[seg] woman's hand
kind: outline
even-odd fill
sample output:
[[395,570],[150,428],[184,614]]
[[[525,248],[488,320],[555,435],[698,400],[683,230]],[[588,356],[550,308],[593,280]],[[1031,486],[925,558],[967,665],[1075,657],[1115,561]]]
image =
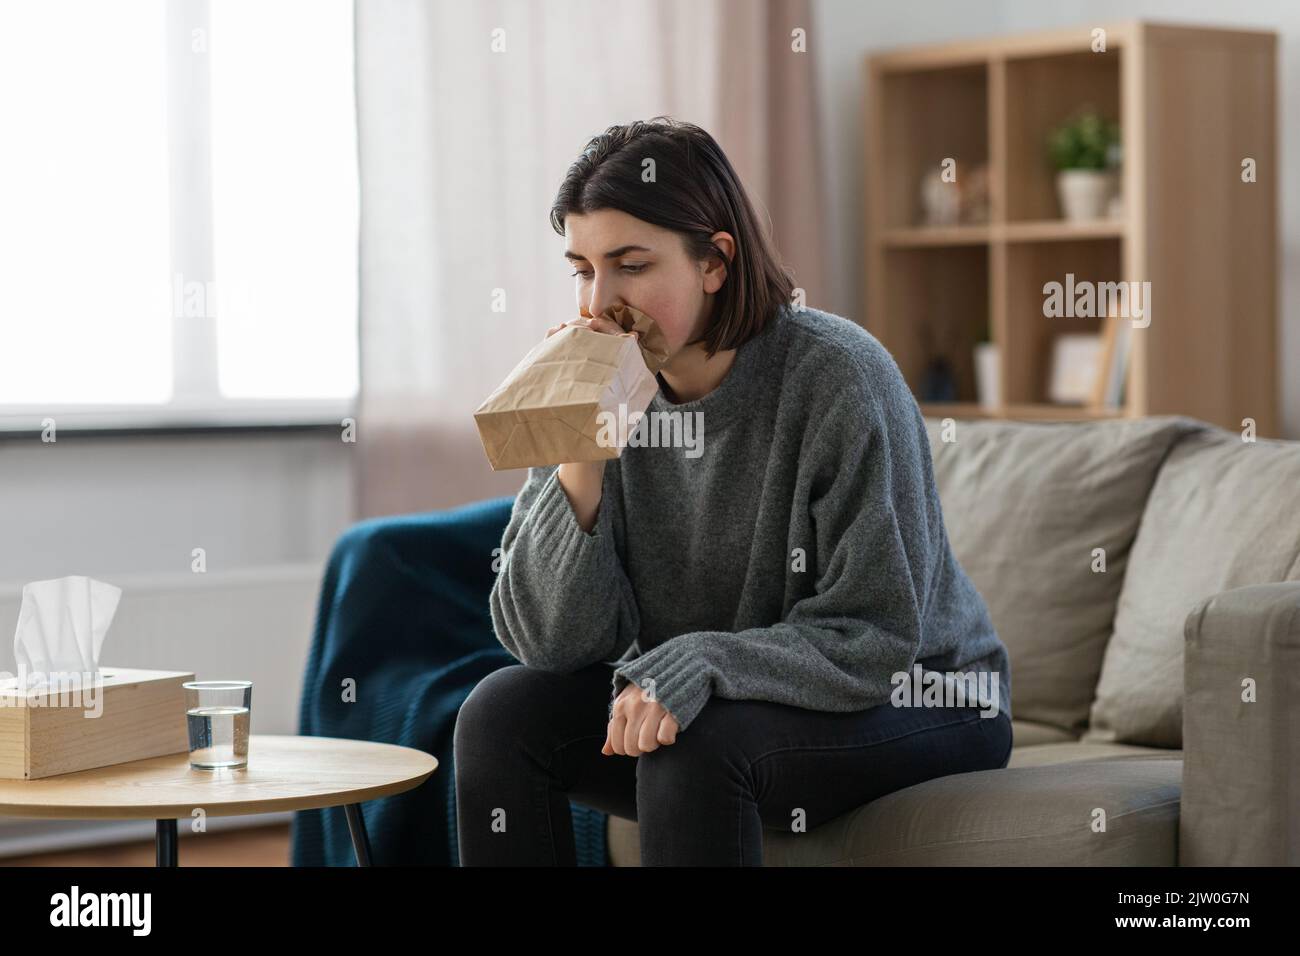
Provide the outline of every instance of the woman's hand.
[[643,699],[642,689],[630,681],[616,698],[607,730],[607,736],[601,754],[635,756],[655,750],[661,745],[674,744],[679,728],[676,719],[657,701]]
[[592,317],[588,316],[562,323],[547,329],[546,338],[568,326],[582,326],[598,332],[619,335],[629,335],[639,339],[639,333],[635,330],[626,333],[622,327],[612,320],[603,316]]
[[[601,497],[605,460],[589,462],[565,463],[558,467],[559,482],[565,491],[579,525],[584,533],[590,533],[595,524]],[[569,325],[577,325],[608,334],[630,335],[639,340],[639,335],[636,331],[626,332],[614,321],[604,316],[592,317],[588,315],[571,321],[561,323],[548,329],[545,338],[549,337]]]

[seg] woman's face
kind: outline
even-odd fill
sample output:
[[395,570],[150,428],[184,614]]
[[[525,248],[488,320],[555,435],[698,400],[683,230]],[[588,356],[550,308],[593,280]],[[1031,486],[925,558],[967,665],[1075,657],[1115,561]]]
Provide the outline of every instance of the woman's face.
[[[681,235],[641,220],[621,211],[605,209],[585,214],[570,214],[565,217],[566,256],[574,270],[576,298],[581,316],[598,316],[614,305],[627,305],[649,315],[663,331],[671,356],[706,330],[714,308],[714,296],[726,279],[726,266],[713,256],[702,262],[688,256]],[[712,237],[730,261],[735,245],[729,233],[719,232]]]

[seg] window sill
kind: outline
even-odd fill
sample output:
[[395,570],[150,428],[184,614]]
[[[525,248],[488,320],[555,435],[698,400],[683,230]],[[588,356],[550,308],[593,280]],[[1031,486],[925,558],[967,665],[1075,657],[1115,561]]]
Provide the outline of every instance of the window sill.
[[236,403],[221,407],[121,407],[93,409],[66,407],[19,413],[8,410],[0,413],[0,441],[41,441],[48,421],[54,421],[56,440],[65,436],[89,437],[144,437],[176,435],[244,435],[273,432],[315,432],[340,434],[346,419],[356,417],[356,400],[337,401]]

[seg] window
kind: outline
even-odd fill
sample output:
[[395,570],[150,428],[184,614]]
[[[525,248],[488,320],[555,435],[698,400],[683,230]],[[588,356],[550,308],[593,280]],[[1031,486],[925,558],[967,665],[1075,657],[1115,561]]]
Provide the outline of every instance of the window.
[[171,0],[47,0],[0,6],[0,89],[6,140],[0,162],[0,430],[37,430],[46,418],[74,427],[124,427],[336,421],[350,413],[357,390],[357,185],[352,5],[344,0]]

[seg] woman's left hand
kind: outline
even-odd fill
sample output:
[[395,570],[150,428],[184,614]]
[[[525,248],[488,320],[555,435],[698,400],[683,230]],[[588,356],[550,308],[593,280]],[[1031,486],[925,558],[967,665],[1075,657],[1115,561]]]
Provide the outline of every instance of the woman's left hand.
[[657,700],[644,700],[641,688],[630,681],[616,698],[607,730],[607,736],[601,754],[635,756],[653,751],[660,746],[674,744],[679,727],[677,721]]
[[593,331],[616,335],[629,335],[639,340],[639,333],[635,330],[627,332],[617,323],[611,319],[604,316],[593,316],[588,315],[569,321],[565,325],[585,327]]

